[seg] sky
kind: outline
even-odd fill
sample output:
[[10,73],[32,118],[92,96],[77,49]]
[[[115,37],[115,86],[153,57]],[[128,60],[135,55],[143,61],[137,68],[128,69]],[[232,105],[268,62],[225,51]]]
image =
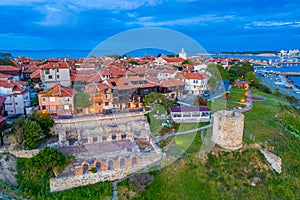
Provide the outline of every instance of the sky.
[[[0,49],[10,50],[14,49],[29,50],[64,49],[91,50],[106,39],[121,32],[138,28],[155,27],[169,29],[182,33],[195,40],[208,51],[230,51],[300,49],[300,1],[265,0],[146,0],[21,0],[0,0]],[[142,35],[136,37],[146,37]]]

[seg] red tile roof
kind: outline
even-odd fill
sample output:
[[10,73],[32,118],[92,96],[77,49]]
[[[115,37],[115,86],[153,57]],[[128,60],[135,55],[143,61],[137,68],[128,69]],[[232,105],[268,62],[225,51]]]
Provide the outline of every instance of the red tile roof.
[[38,68],[43,69],[56,69],[69,68],[68,64],[65,62],[60,62],[52,63],[54,62],[49,62],[49,63],[42,65]]
[[42,96],[49,97],[56,97],[54,96],[61,97],[71,97],[75,95],[76,93],[76,91],[72,88],[67,87],[63,86],[62,85],[58,83],[59,84],[57,84],[51,88],[47,90],[43,91],[38,94],[41,94]]
[[108,84],[100,83],[92,83],[87,85],[86,84],[84,92],[88,94],[92,94],[102,92],[106,90],[107,89],[111,88]]
[[0,73],[0,79],[8,79],[14,77],[12,75],[8,75],[6,74]]
[[10,71],[20,71],[20,69],[16,67],[8,65],[1,65],[0,67],[0,71],[5,71],[3,72]]
[[132,77],[124,77],[116,79],[108,79],[108,81],[111,85],[120,90],[125,90],[137,88],[143,88],[154,87],[158,85],[154,83],[151,83],[147,80],[143,78],[135,76],[130,76]]
[[70,80],[74,82],[78,81],[93,82],[102,82],[102,79],[100,74],[95,72],[91,73],[93,74],[73,74],[69,77],[72,79]]
[[192,79],[195,80],[203,80],[208,78],[208,76],[204,74],[202,74],[198,72],[181,72],[177,74],[176,78]]
[[33,79],[40,79],[40,69],[38,69],[34,71],[30,74],[30,78]]
[[184,59],[178,57],[174,57],[168,58],[170,57],[164,57],[163,59],[168,62],[170,63],[171,62],[176,62],[181,63],[185,61]]
[[0,87],[7,88],[12,88],[12,89],[16,86],[21,88],[26,85],[27,85],[27,83],[22,81],[12,80],[0,80]]

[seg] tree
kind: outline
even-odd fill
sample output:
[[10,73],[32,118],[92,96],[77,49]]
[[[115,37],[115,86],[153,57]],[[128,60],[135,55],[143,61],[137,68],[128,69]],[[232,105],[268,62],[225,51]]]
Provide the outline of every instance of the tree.
[[252,64],[247,62],[245,63],[241,63],[240,65],[236,65],[232,66],[232,68],[231,69],[236,71],[239,77],[242,78],[249,72],[254,72],[254,69],[252,65],[250,65]]
[[92,104],[91,103],[87,94],[84,93],[79,91],[79,92],[76,93],[75,98],[75,107],[76,109],[80,109],[88,107]]
[[279,88],[274,88],[273,90],[273,94],[280,96],[281,95],[280,90]]
[[20,117],[13,123],[12,130],[15,134],[16,144],[17,142],[18,147],[24,148],[27,149],[33,149],[37,147],[41,137],[42,135],[43,137],[44,133],[39,124],[32,120],[23,118],[24,117]]
[[12,55],[9,53],[0,53],[0,65],[8,65],[15,66],[15,63],[11,61]]
[[201,96],[197,99],[198,103],[197,101],[198,105],[208,106],[207,105],[207,100],[206,100]]
[[50,133],[50,128],[52,128],[54,124],[54,122],[49,112],[39,111],[34,111],[30,117],[28,118],[33,121],[34,121],[38,124],[39,124],[43,131],[45,135],[49,135]]
[[155,92],[150,92],[152,93],[147,94],[144,99],[143,102],[144,106],[149,106],[150,104],[157,103],[161,103],[165,102],[165,96],[159,93]]
[[215,90],[217,86],[217,78],[215,76],[211,76],[208,81],[208,82],[210,89],[211,89]]
[[212,64],[210,64],[208,65],[206,70],[213,76],[215,76],[219,81],[219,79],[228,80],[229,78],[229,74],[228,70],[224,69],[224,67],[220,65]]

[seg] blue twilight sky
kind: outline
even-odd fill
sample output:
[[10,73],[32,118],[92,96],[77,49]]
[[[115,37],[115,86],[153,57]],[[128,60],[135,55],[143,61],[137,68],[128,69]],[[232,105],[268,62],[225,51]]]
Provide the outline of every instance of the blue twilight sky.
[[279,0],[202,0],[0,0],[0,49],[22,49],[27,50],[58,49],[72,49],[87,50],[92,49],[105,39],[118,33],[135,28],[152,27],[166,28],[178,31],[189,36],[197,41],[208,51],[251,50],[275,50],[300,48],[300,0],[287,1]]

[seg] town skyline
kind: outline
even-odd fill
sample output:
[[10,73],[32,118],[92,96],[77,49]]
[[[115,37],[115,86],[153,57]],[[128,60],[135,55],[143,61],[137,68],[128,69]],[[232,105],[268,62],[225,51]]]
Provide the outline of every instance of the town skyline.
[[67,0],[60,2],[56,1],[30,0],[25,2],[16,0],[9,1],[5,0],[0,2],[1,21],[4,26],[0,34],[1,49],[8,50],[16,49],[26,50],[68,49],[87,50],[92,49],[106,39],[121,32],[137,28],[154,27],[171,29],[185,34],[194,39],[208,51],[231,51],[295,49],[299,43],[299,30],[300,26],[299,17],[299,2],[295,1],[284,2],[280,1],[239,1],[233,0],[227,1],[225,5],[212,1],[208,2],[189,0],[182,0],[174,2],[166,1],[130,1],[124,0],[120,2],[113,1],[107,2],[71,1]]

